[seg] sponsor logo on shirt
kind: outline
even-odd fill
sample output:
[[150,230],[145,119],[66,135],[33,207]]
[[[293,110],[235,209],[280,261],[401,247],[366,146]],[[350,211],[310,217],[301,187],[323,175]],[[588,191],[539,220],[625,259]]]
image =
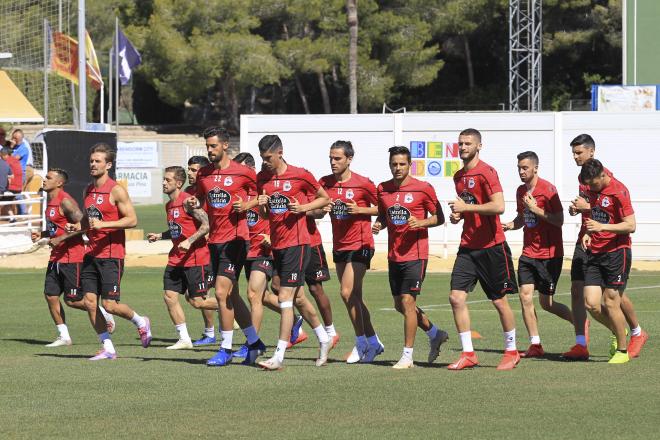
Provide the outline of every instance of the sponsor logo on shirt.
[[92,204],[86,209],[88,217],[88,218],[92,218],[100,220],[103,220],[103,215],[99,209],[94,205]]
[[463,191],[459,196],[465,203],[470,204],[478,204],[477,200],[475,196],[469,192],[465,191]]
[[610,222],[610,217],[608,213],[600,209],[601,208],[597,206],[593,208],[592,207],[591,214],[592,219],[600,223],[607,224]]
[[523,212],[523,216],[526,227],[532,228],[536,227],[538,223],[538,219],[536,215],[527,209],[525,208]]
[[339,220],[344,220],[349,217],[348,208],[347,204],[342,201],[338,199],[334,203],[331,210],[331,216]]
[[[276,192],[270,196],[269,201],[269,208],[271,213],[276,214],[281,214],[287,212],[290,201],[288,197]],[[286,188],[286,183],[284,185]],[[290,189],[290,182],[289,187]]]
[[388,209],[388,214],[390,218],[391,223],[395,225],[402,225],[406,224],[411,215],[410,211],[406,208],[402,206],[398,203],[397,203],[389,208]]
[[182,233],[182,226],[177,223],[173,221],[168,221],[168,225],[172,239],[177,239],[181,237]]
[[209,191],[207,195],[208,201],[210,205],[214,208],[222,208],[228,205],[231,199],[230,194],[226,191],[217,187],[215,187]]
[[253,227],[257,224],[259,220],[259,216],[257,212],[253,210],[248,210],[246,213],[247,223],[249,228]]
[[51,221],[49,220],[47,220],[46,229],[50,237],[54,237],[56,234],[57,229],[57,225]]

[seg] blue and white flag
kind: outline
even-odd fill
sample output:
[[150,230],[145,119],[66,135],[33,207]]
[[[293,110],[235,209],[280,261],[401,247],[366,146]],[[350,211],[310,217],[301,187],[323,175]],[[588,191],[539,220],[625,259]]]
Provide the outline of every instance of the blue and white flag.
[[139,53],[119,28],[118,33],[118,45],[119,49],[118,54],[119,59],[118,66],[120,81],[122,85],[126,85],[129,81],[131,77],[132,71],[134,68],[141,64],[141,56]]

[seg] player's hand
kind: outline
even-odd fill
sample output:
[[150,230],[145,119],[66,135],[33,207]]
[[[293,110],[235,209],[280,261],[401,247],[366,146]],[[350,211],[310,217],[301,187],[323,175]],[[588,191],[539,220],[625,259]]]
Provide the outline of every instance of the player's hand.
[[261,243],[261,246],[265,248],[270,248],[271,246],[270,234],[259,234],[259,236],[263,237],[263,239]]
[[330,198],[330,202],[321,209],[326,213],[331,213],[334,203],[335,202],[331,199]]
[[184,200],[185,205],[190,209],[193,210],[199,208],[201,205],[199,201],[196,196],[190,196]]
[[410,216],[407,222],[409,227],[409,229],[415,230],[413,229],[419,229],[424,227],[421,221],[416,218],[417,217],[412,216]]
[[186,252],[190,249],[191,245],[190,241],[187,239],[185,240],[184,240],[178,245],[178,249],[184,252]]
[[534,212],[534,210],[537,206],[537,202],[535,198],[528,192],[527,192],[522,198],[523,203],[525,204],[529,211]]
[[382,229],[382,225],[380,221],[375,221],[372,226],[372,234],[374,235],[378,235],[378,234]]
[[604,225],[601,223],[590,218],[586,220],[585,224],[587,231],[592,232],[599,232],[603,231]]
[[578,211],[586,211],[590,209],[590,205],[589,203],[584,197],[578,196],[573,200],[571,205],[575,207]]
[[36,242],[41,238],[41,234],[38,232],[31,232],[31,239],[33,243]]
[[513,222],[510,222],[502,224],[502,228],[504,232],[509,231],[514,229],[514,224]]
[[152,243],[161,239],[162,239],[162,235],[159,233],[148,233],[147,238],[149,243]]
[[447,202],[450,207],[452,213],[460,213],[458,214],[465,212],[467,209],[467,205],[464,200],[463,200],[459,197],[458,197],[453,201]]
[[89,226],[91,229],[95,229],[97,230],[101,229],[105,226],[105,222],[96,218],[90,218],[89,221]]
[[306,212],[305,208],[305,205],[301,205],[297,199],[296,197],[292,197],[293,201],[289,203],[288,208],[290,212],[297,213],[301,214]]
[[64,230],[69,233],[80,231],[81,229],[81,227],[79,223],[71,224],[73,223],[66,223]]
[[237,194],[234,196],[235,200],[232,205],[234,212],[241,213],[245,211],[244,206],[243,199]]
[[265,189],[264,189],[262,194],[258,196],[258,202],[259,206],[263,206],[267,205],[269,201],[269,197],[267,194]]
[[459,213],[457,213],[451,212],[449,216],[450,222],[453,224],[457,224],[461,221],[462,217],[463,216]]
[[353,200],[349,200],[346,204],[347,205],[347,209],[349,214],[354,215],[360,214],[360,208],[357,203]]
[[569,215],[574,216],[578,215],[580,212],[573,203],[572,201],[568,208]]
[[585,234],[582,239],[581,245],[582,249],[586,251],[587,250],[590,248],[591,244],[591,237],[589,234]]

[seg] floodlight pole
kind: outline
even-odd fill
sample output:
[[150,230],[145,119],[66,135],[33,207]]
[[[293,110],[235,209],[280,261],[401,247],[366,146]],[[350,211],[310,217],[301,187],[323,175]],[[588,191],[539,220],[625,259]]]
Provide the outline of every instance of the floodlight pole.
[[542,52],[542,0],[509,0],[509,111],[541,111],[542,70],[541,66]]
[[48,20],[44,18],[43,27],[43,45],[44,55],[43,60],[44,64],[43,69],[44,67],[44,126],[48,127],[48,118],[49,96],[48,74],[49,56],[48,58],[49,50],[48,25]]
[[86,48],[85,13],[85,0],[78,0],[78,69],[79,91],[79,128],[85,131],[87,124],[87,109],[86,76]]

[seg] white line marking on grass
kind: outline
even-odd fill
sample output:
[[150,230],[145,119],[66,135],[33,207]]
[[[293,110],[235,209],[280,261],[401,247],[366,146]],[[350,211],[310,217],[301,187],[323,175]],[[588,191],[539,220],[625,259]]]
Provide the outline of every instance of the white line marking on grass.
[[[431,305],[418,306],[424,310],[431,310],[444,307],[450,307],[450,304],[429,304]],[[660,285],[652,285],[650,286],[646,286],[630,287],[625,290],[627,291],[638,290],[655,289],[660,288]],[[472,304],[492,302],[488,299],[479,300],[467,301],[466,304]],[[564,292],[560,293],[557,293],[553,296],[566,296],[570,295],[570,292]],[[382,308],[378,311],[396,311],[396,309],[392,308]]]

